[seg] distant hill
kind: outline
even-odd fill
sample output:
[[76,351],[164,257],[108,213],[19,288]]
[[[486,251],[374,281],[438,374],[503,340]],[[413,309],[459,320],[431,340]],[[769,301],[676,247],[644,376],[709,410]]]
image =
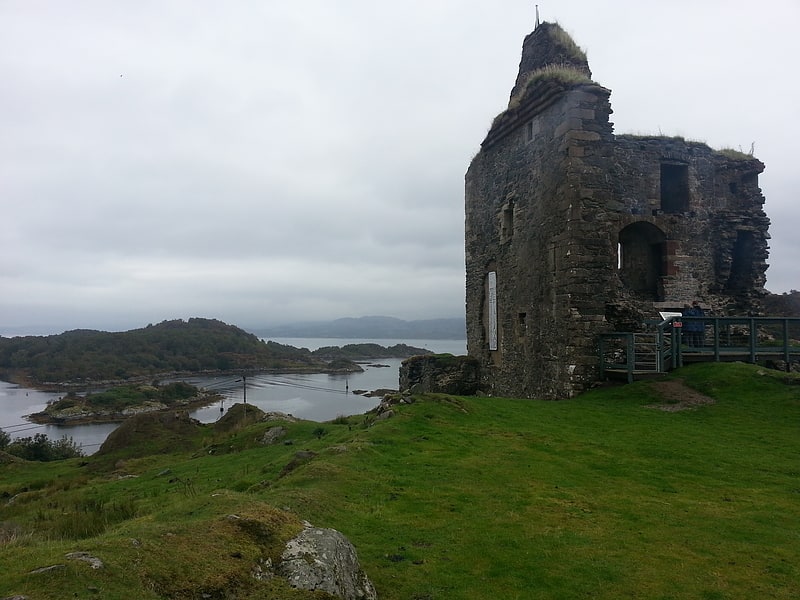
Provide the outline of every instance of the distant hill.
[[0,379],[29,382],[35,385],[52,384],[123,381],[179,373],[205,373],[239,371],[334,372],[362,370],[350,361],[377,358],[403,358],[429,352],[424,349],[398,344],[388,348],[374,344],[350,344],[343,347],[327,347],[311,352],[307,349],[261,340],[254,334],[213,319],[191,318],[186,321],[179,319],[124,332],[107,332],[91,330],[75,330],[56,335],[6,338],[0,336]]
[[408,321],[392,317],[380,316],[365,316],[357,318],[342,318],[331,321],[302,322],[266,328],[250,329],[260,337],[293,337],[367,339],[437,339],[460,340],[466,337],[465,318],[445,318]]
[[107,332],[91,330],[73,330],[58,335],[0,338],[0,374],[10,379],[20,376],[35,383],[123,380],[172,372],[206,372],[251,369],[285,369],[317,371],[324,369],[325,363],[304,350],[262,341],[254,335],[234,326],[212,319],[191,318],[187,321],[173,320],[125,332]]

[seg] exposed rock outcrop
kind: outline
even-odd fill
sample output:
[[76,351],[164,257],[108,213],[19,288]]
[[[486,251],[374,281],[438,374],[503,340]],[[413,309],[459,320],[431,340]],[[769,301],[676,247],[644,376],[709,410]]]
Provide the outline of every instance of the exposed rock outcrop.
[[70,560],[76,560],[86,562],[89,564],[92,569],[99,569],[103,568],[104,564],[102,560],[97,557],[93,556],[87,552],[79,551],[81,552],[74,552],[66,554],[65,557]]
[[308,525],[299,535],[288,542],[278,567],[278,574],[287,579],[292,586],[299,589],[323,591],[346,600],[372,600],[378,598],[373,585],[360,566],[355,549],[346,537],[336,530],[319,528]]
[[279,426],[275,426],[266,431],[263,435],[260,442],[264,445],[271,445],[276,443],[280,439],[286,435],[287,431],[286,427]]

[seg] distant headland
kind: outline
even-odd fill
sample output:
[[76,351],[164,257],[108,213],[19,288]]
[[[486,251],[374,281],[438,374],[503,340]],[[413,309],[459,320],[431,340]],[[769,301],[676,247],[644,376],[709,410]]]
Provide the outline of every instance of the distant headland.
[[0,337],[0,378],[42,389],[64,389],[111,385],[169,377],[225,373],[270,372],[342,373],[362,371],[356,361],[383,358],[403,358],[431,352],[426,349],[397,344],[386,348],[377,344],[349,344],[340,348],[332,346],[311,350],[259,339],[256,335],[214,319],[192,318],[186,320],[178,319],[124,332],[107,332],[91,330],[75,330],[48,336]]

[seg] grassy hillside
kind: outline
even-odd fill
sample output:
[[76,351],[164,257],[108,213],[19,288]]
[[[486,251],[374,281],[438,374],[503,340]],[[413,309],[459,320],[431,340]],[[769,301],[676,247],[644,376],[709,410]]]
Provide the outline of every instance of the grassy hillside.
[[[291,592],[277,580],[258,582],[249,575],[257,560],[280,553],[282,541],[299,529],[301,519],[342,531],[355,544],[363,565],[383,600],[587,598],[738,599],[799,597],[800,589],[800,379],[742,364],[703,364],[676,371],[671,385],[643,382],[624,387],[600,389],[570,401],[546,402],[493,398],[417,397],[413,404],[395,406],[395,417],[374,422],[366,415],[323,424],[308,422],[282,423],[292,444],[261,445],[258,441],[275,422],[175,427],[169,431],[148,430],[147,448],[185,448],[173,454],[141,455],[134,438],[88,459],[39,464],[0,460],[0,597],[21,593],[33,598],[222,598],[222,590],[235,590],[237,598],[323,598]],[[82,550],[105,561],[102,570],[64,556]],[[66,566],[51,572],[30,575],[32,569],[57,564]],[[301,461],[295,453],[308,450]]]

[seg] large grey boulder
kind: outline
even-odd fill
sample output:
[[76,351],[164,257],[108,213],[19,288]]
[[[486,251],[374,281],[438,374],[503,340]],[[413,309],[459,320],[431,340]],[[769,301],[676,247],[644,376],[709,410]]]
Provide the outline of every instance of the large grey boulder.
[[277,443],[278,440],[285,436],[288,430],[284,427],[280,426],[275,426],[266,431],[263,436],[261,440],[261,444],[266,445],[271,445]]
[[285,578],[295,588],[313,591],[320,590],[347,600],[376,600],[377,596],[373,585],[361,568],[354,548],[347,538],[337,530],[318,528],[308,525],[299,535],[288,542],[282,555],[278,570],[278,574]]

